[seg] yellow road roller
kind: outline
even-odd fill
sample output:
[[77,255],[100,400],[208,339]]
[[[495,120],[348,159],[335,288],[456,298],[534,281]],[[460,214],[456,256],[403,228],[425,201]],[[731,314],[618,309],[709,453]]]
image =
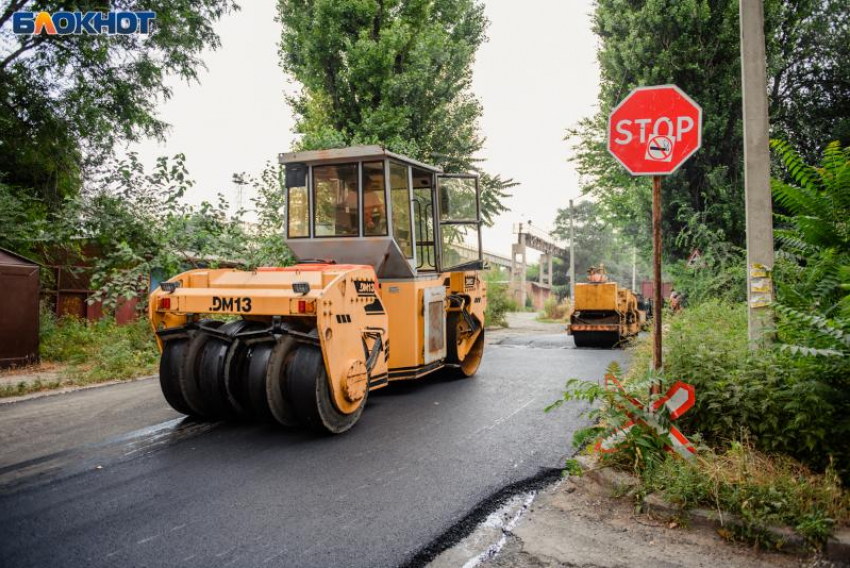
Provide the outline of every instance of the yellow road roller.
[[638,300],[631,290],[619,286],[614,282],[609,282],[604,270],[604,266],[590,268],[588,283],[575,283],[575,297],[572,302],[567,330],[573,337],[577,347],[589,347],[612,348],[628,338],[637,335],[646,321],[646,313],[639,309]]
[[301,425],[336,434],[350,429],[358,420],[371,392],[393,381],[416,379],[440,370],[465,378],[475,374],[483,357],[486,286],[479,273],[483,268],[479,178],[472,174],[444,174],[440,168],[398,155],[376,145],[281,154],[278,159],[285,167],[286,214],[285,241],[299,262],[293,266],[257,268],[254,272],[229,269],[190,270],[165,281],[150,297],[149,314],[161,351],[160,382],[165,399],[176,411],[203,419],[250,418],[273,420],[288,426]]

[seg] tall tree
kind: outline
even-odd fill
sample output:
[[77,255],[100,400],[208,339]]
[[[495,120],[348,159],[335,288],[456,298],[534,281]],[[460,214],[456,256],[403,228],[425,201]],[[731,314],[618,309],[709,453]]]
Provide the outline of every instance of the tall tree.
[[[302,135],[299,145],[304,150],[360,144],[381,144],[392,150],[440,166],[451,173],[478,168],[475,155],[484,145],[477,123],[483,109],[471,91],[472,67],[477,49],[486,39],[487,20],[481,4],[475,0],[279,0],[278,9],[283,28],[281,47],[282,67],[303,85],[300,94],[289,100],[297,117],[296,132]],[[506,209],[500,203],[514,182],[482,172],[483,213],[487,221]]]
[[55,208],[63,197],[78,193],[85,168],[107,157],[118,142],[136,140],[144,136],[162,136],[168,126],[155,114],[158,102],[172,94],[166,78],[175,75],[187,80],[195,80],[203,63],[200,57],[203,49],[219,47],[219,39],[212,27],[217,19],[238,8],[232,0],[129,0],[118,3],[121,10],[151,10],[157,13],[150,35],[13,35],[11,28],[12,14],[18,11],[110,11],[114,3],[104,0],[59,1],[49,0],[11,0],[0,12],[0,175],[3,182],[35,196]]
[[[567,137],[575,141],[577,166],[584,177],[585,191],[596,196],[615,225],[639,238],[648,251],[649,181],[630,177],[607,153],[605,145],[606,119],[611,110],[634,86],[677,83],[704,108],[703,148],[674,175],[665,179],[663,188],[665,251],[683,257],[695,246],[704,250],[720,240],[743,247],[745,236],[742,163],[743,158],[740,85],[738,0],[598,0],[594,16],[594,32],[600,37],[599,59],[601,75],[598,114],[581,122]],[[830,139],[850,136],[850,76],[845,63],[850,56],[850,15],[845,0],[765,0],[769,89],[773,133],[793,139],[798,145],[817,154]]]

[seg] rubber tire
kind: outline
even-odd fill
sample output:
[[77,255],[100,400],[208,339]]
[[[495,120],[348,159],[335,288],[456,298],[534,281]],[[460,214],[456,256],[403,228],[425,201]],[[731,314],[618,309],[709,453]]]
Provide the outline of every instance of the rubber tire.
[[615,332],[582,331],[573,333],[574,340],[576,347],[583,348],[589,348],[612,349],[621,341],[619,334]]
[[[227,355],[232,343],[214,336],[210,336],[201,353],[198,380],[201,394],[215,418],[228,418],[234,416],[237,410],[231,405],[226,386],[225,366]],[[244,320],[238,320],[225,323],[218,330],[232,337],[244,329],[248,323]]]
[[164,342],[159,369],[159,379],[162,392],[168,404],[179,413],[192,416],[196,414],[188,404],[180,385],[185,358],[190,340],[186,338],[176,338]]
[[[226,352],[223,369],[224,375],[222,377],[228,402],[236,415],[252,419],[256,417],[250,401],[249,386],[249,370],[254,349],[263,343],[246,343],[235,338],[229,345]],[[247,331],[256,331],[266,329],[266,324],[245,320],[244,324],[240,330],[233,333],[239,333]]]
[[334,405],[320,348],[310,345],[299,345],[296,349],[291,361],[287,366],[287,377],[286,388],[288,397],[301,424],[312,429],[331,434],[340,434],[352,428],[360,418],[368,398],[368,390],[355,413],[346,415],[338,411]]
[[293,407],[287,387],[288,377],[288,367],[291,363],[298,345],[292,337],[282,336],[270,353],[264,376],[264,399],[271,415],[275,421],[284,426],[297,426],[299,422],[298,416]]
[[244,368],[246,374],[242,377],[229,377],[227,384],[230,396],[236,399],[250,417],[256,420],[265,422],[274,420],[266,399],[266,376],[268,361],[274,345],[272,342],[259,342],[248,346]]
[[[450,314],[447,319],[447,357],[446,361],[451,365],[445,368],[448,376],[460,378],[469,378],[475,375],[483,358],[485,335],[485,331],[483,326],[471,349],[467,354],[463,361],[459,360],[457,338],[457,329],[460,324],[461,318],[458,314]],[[477,357],[477,360],[470,359],[470,356]]]
[[[209,403],[200,389],[201,357],[207,344],[211,339],[212,335],[199,331],[195,331],[190,339],[183,364],[180,380],[180,388],[193,415],[209,419],[216,418],[214,407]],[[203,320],[200,324],[206,327],[220,328],[225,322],[214,320]]]

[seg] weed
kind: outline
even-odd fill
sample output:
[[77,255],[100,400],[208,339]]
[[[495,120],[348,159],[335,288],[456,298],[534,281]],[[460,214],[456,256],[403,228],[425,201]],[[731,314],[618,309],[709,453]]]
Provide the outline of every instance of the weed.
[[823,543],[836,526],[850,522],[850,494],[842,488],[840,481],[834,470],[830,468],[823,474],[816,474],[797,461],[782,455],[768,455],[755,450],[749,441],[732,443],[726,451],[703,450],[695,459],[686,461],[672,457],[654,463],[643,472],[642,479],[647,491],[662,491],[666,499],[685,508],[707,507],[739,516],[743,522],[742,533],[748,540],[769,544],[766,529],[771,526],[789,525],[815,545]]
[[581,477],[583,474],[583,470],[581,466],[578,461],[572,458],[565,459],[565,466],[563,472],[562,472],[564,476],[570,476]]
[[61,380],[46,382],[38,379],[30,383],[22,381],[15,385],[7,385],[0,388],[0,397],[14,396],[66,386],[96,383],[112,380],[128,379],[155,373],[159,357],[154,337],[148,321],[143,319],[120,326],[110,317],[95,322],[69,317],[58,319],[48,312],[42,314],[40,355],[43,362],[63,365]]

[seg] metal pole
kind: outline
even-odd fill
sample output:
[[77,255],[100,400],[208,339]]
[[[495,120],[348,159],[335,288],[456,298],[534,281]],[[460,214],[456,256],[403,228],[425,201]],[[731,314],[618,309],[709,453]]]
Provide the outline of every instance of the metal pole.
[[636,272],[636,246],[633,246],[633,251],[632,274],[632,290],[635,294],[637,293],[636,280],[637,273]]
[[570,208],[570,248],[569,252],[570,272],[570,300],[573,306],[574,305],[575,293],[575,283],[576,279],[575,268],[575,260],[574,251],[575,247],[574,224],[574,207],[572,198],[569,202]]
[[746,229],[748,276],[748,326],[750,345],[754,346],[763,342],[768,329],[772,327],[772,314],[768,305],[772,300],[772,283],[770,278],[774,262],[772,204],[770,186],[769,135],[763,0],[740,0],[740,20],[742,72],[744,150],[744,167],[746,206]]
[[[661,176],[653,176],[652,201],[652,227],[653,249],[653,363],[653,369],[662,371],[662,314],[663,308],[661,267],[662,245],[661,222]],[[652,392],[656,393],[660,391],[659,386],[653,385]]]

